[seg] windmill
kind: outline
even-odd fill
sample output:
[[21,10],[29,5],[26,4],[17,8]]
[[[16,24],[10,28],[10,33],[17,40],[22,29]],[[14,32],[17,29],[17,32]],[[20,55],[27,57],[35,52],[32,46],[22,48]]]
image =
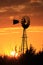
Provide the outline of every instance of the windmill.
[[[28,47],[27,42],[27,38],[26,29],[29,27],[30,23],[30,18],[28,16],[24,16],[23,18],[22,16],[21,23],[21,24],[23,28],[23,32],[22,41],[21,50],[23,53],[24,54],[26,48],[27,51]],[[13,20],[13,24],[18,24],[20,22],[17,20]]]
[[27,42],[27,38],[26,29],[29,27],[30,23],[30,18],[28,16],[24,16],[21,20],[21,24],[23,28],[23,32],[22,41],[21,51],[22,51],[24,55],[25,50],[29,49],[28,48]]

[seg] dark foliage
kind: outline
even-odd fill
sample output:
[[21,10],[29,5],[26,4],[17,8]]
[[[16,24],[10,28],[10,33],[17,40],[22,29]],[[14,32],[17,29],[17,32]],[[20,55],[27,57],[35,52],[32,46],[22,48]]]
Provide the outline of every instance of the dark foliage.
[[0,65],[43,65],[43,50],[38,53],[35,53],[35,51],[32,47],[31,45],[29,51],[28,48],[25,54],[21,54],[21,55],[18,59],[14,58],[10,58],[10,59],[6,56],[2,57],[1,55],[0,58]]

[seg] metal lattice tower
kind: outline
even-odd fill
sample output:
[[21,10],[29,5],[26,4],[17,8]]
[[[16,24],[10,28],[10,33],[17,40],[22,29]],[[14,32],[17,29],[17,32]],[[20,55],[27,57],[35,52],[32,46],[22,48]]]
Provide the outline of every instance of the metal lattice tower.
[[25,50],[28,49],[27,40],[27,36],[26,31],[27,30],[23,29],[23,33],[22,40],[22,52],[24,53]]

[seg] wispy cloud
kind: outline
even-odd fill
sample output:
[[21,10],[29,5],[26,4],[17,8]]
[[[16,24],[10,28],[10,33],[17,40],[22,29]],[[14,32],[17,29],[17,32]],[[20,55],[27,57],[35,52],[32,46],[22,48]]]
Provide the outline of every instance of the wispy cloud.
[[[39,14],[43,14],[43,0],[28,0],[30,1],[26,0],[25,1],[23,0],[16,0],[18,1],[12,0],[11,1],[9,0],[10,1],[7,0],[3,2],[4,5],[5,3],[5,2],[10,5],[8,6],[9,5],[5,6],[7,5],[4,6],[3,7],[0,3],[0,15],[1,13],[12,14],[10,13],[14,14],[12,13],[16,14],[18,13],[21,14],[19,13],[26,14],[30,14],[31,16],[32,13],[36,15],[37,14],[38,15]],[[1,0],[1,2],[2,2],[2,1]],[[11,3],[12,3],[12,4],[11,5]],[[13,5],[13,3],[14,3],[14,4]],[[21,3],[23,4],[20,4]]]
[[7,12],[7,9],[5,8],[0,8],[0,13]]

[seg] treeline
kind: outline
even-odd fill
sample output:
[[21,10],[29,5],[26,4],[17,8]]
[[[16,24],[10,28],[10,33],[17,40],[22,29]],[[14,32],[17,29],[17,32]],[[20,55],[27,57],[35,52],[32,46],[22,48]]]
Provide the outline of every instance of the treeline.
[[21,54],[21,55],[18,59],[14,58],[9,58],[6,56],[2,57],[1,55],[0,58],[0,65],[43,65],[43,50],[38,52],[39,53],[35,53],[35,51],[32,46],[31,46],[29,50],[27,49],[25,54]]

